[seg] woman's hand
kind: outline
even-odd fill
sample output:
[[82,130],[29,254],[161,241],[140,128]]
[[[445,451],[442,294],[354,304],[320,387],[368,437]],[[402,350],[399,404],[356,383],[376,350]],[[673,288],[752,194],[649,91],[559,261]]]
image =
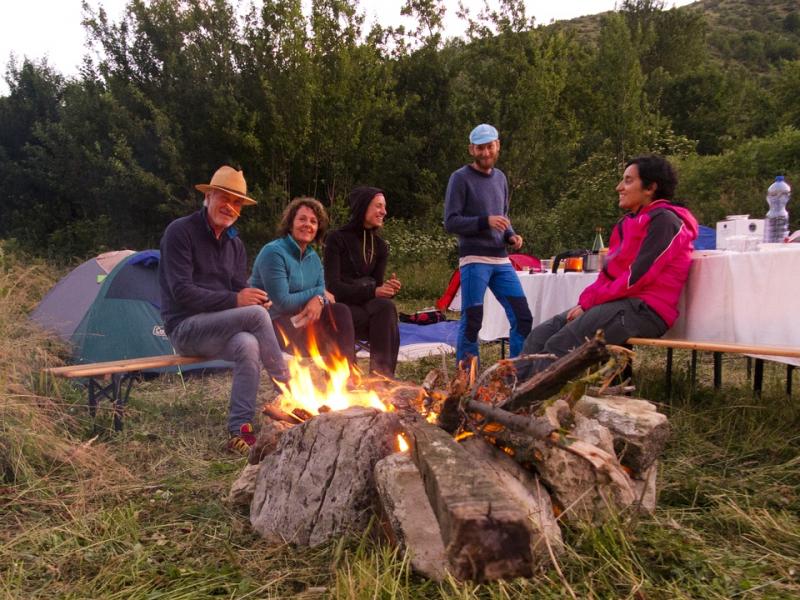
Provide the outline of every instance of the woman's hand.
[[326,289],[324,292],[324,296],[328,303],[333,304],[336,302],[335,297],[331,292]]
[[384,282],[381,286],[376,287],[375,292],[375,297],[380,298],[392,298],[398,294],[401,288],[401,283],[397,278],[395,273],[392,273],[391,277]]
[[571,321],[581,316],[585,312],[579,304],[570,310],[567,315],[567,322]]
[[317,295],[311,298],[307,303],[304,308],[299,314],[303,316],[307,320],[307,324],[315,322],[320,318],[324,304],[322,296]]

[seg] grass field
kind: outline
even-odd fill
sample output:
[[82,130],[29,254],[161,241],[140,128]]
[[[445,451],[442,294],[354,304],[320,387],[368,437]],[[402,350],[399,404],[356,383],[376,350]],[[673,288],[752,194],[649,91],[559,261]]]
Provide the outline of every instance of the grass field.
[[[186,380],[185,388],[177,378],[148,381],[134,387],[123,433],[93,436],[82,390],[41,377],[41,367],[56,364],[65,349],[31,329],[25,316],[58,275],[49,265],[0,253],[0,596],[11,598],[528,598],[798,598],[800,589],[800,400],[785,398],[782,366],[767,366],[763,398],[754,400],[744,377],[744,358],[725,358],[725,387],[718,394],[704,386],[688,399],[685,369],[677,369],[674,398],[668,404],[663,396],[663,354],[649,351],[637,357],[636,380],[640,396],[661,402],[675,429],[663,462],[659,508],[654,516],[636,519],[626,515],[601,527],[566,527],[567,550],[558,563],[536,574],[535,578],[479,586],[451,581],[436,585],[409,572],[408,561],[368,532],[359,538],[342,539],[312,550],[269,546],[251,532],[246,513],[228,506],[222,499],[245,461],[223,452],[229,375]],[[431,360],[402,364],[399,377],[416,381],[440,361]],[[100,426],[110,426],[111,418],[107,402],[97,419]],[[700,380],[710,381],[710,361],[701,363]],[[483,362],[490,365],[498,350],[487,347]]]

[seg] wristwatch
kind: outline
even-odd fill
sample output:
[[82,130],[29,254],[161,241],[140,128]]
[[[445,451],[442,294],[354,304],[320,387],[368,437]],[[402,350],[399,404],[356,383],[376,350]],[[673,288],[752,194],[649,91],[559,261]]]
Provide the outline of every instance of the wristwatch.
[[317,298],[319,299],[321,306],[323,306],[324,307],[327,302],[323,295],[318,295]]

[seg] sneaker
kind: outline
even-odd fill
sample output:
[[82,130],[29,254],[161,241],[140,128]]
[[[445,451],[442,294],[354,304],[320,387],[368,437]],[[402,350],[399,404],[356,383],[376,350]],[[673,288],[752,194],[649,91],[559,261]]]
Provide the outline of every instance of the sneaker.
[[239,434],[232,434],[227,444],[228,451],[244,455],[248,454],[251,446],[255,445],[256,438],[252,424],[248,423],[241,425]]

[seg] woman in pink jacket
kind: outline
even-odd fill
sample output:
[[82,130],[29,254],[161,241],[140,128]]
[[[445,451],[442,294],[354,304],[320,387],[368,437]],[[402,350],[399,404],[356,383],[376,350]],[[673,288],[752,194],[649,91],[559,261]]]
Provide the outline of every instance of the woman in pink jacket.
[[[576,306],[534,328],[525,341],[522,354],[552,354],[560,358],[601,328],[609,344],[624,344],[629,337],[661,337],[678,317],[677,303],[689,272],[693,242],[698,232],[697,221],[688,209],[672,202],[678,179],[670,163],[658,156],[650,155],[631,159],[627,162],[623,177],[616,189],[619,195],[619,207],[629,212],[619,220],[611,235],[607,259],[596,281],[583,291]],[[553,359],[534,360],[528,376],[545,368]]]

